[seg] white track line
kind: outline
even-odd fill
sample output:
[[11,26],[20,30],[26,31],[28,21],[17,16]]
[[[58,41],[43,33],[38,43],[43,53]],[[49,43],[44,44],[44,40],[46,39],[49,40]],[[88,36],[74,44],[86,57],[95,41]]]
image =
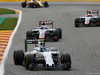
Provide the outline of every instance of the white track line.
[[[0,75],[4,75],[4,71],[5,73],[4,69],[6,58],[7,60],[8,53],[10,49],[14,35],[16,32],[21,22],[22,16],[22,11],[18,10],[20,12],[19,15],[16,27],[15,28],[10,37],[8,44],[6,48],[3,56],[1,61],[0,68]],[[15,10],[17,9],[13,9],[11,10]]]

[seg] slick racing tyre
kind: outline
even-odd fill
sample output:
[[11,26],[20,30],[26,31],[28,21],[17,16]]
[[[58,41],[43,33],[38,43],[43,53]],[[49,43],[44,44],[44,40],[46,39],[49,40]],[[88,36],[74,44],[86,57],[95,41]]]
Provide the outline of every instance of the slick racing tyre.
[[44,2],[44,7],[49,7],[49,6],[47,1]]
[[50,34],[48,30],[45,32],[45,38],[46,40],[49,35],[50,37]]
[[55,28],[58,30],[59,34],[59,39],[62,39],[62,29],[60,28]]
[[100,27],[100,18],[97,18],[96,22],[98,27],[99,25]]
[[23,50],[14,50],[13,54],[14,64],[17,65],[22,65],[24,57],[24,53]]
[[32,39],[32,33],[34,32],[30,31],[27,31],[26,36],[27,39]]
[[90,21],[90,25],[92,26],[96,26],[94,18],[91,18]]
[[53,41],[55,41],[55,42],[59,41],[59,32],[56,30],[54,30],[53,33]]
[[35,70],[36,68],[34,55],[32,54],[27,54],[25,57],[25,68],[28,70]]
[[64,65],[63,69],[66,70],[70,69],[71,67],[71,59],[70,54],[66,53],[67,54],[63,54],[62,57],[62,61],[61,61],[63,65],[64,63]]
[[80,27],[80,18],[76,18],[75,21],[75,27]]
[[22,2],[21,6],[23,7],[21,8],[25,8],[27,4],[25,3],[27,2]]

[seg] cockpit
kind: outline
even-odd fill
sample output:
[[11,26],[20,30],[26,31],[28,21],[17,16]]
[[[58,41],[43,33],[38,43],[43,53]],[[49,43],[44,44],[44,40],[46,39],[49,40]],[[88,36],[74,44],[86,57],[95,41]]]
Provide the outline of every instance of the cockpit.
[[48,27],[44,25],[41,27],[39,28],[41,29],[48,29]]
[[48,50],[44,47],[41,47],[40,50],[40,52],[46,52]]
[[93,17],[93,14],[87,14],[86,18],[87,17]]

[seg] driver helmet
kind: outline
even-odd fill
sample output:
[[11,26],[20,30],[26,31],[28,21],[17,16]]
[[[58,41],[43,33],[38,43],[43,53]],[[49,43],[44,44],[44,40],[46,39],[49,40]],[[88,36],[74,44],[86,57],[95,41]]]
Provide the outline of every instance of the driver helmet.
[[92,15],[93,14],[88,14],[88,17],[91,17]]
[[42,28],[43,29],[47,29],[47,26],[43,25]]

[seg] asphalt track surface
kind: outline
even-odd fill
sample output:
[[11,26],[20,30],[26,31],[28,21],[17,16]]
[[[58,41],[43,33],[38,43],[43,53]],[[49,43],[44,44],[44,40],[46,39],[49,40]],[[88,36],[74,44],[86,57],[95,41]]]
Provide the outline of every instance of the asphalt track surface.
[[[100,75],[100,27],[89,27],[75,28],[74,25],[74,21],[76,17],[83,16],[86,14],[86,10],[91,9],[99,10],[100,12],[100,5],[98,4],[71,4],[64,2],[49,2],[50,6],[49,8],[21,8],[20,3],[20,2],[18,3],[0,3],[0,8],[7,8],[18,9],[22,11],[23,12],[22,17],[22,21],[14,37],[12,45],[9,52],[8,57],[5,64],[5,74],[3,75]],[[70,53],[72,61],[72,66],[71,70],[66,71],[61,69],[53,70],[48,70],[30,71],[26,70],[24,66],[22,66],[14,65],[13,60],[13,53],[14,49],[24,49],[24,40],[26,35],[26,31],[32,28],[37,27],[38,27],[40,19],[41,20],[53,20],[54,22],[54,27],[56,28],[60,28],[61,26],[63,33],[63,38],[58,42],[46,42],[46,46],[48,47],[52,47],[52,46],[56,47],[59,51],[66,53]]]

